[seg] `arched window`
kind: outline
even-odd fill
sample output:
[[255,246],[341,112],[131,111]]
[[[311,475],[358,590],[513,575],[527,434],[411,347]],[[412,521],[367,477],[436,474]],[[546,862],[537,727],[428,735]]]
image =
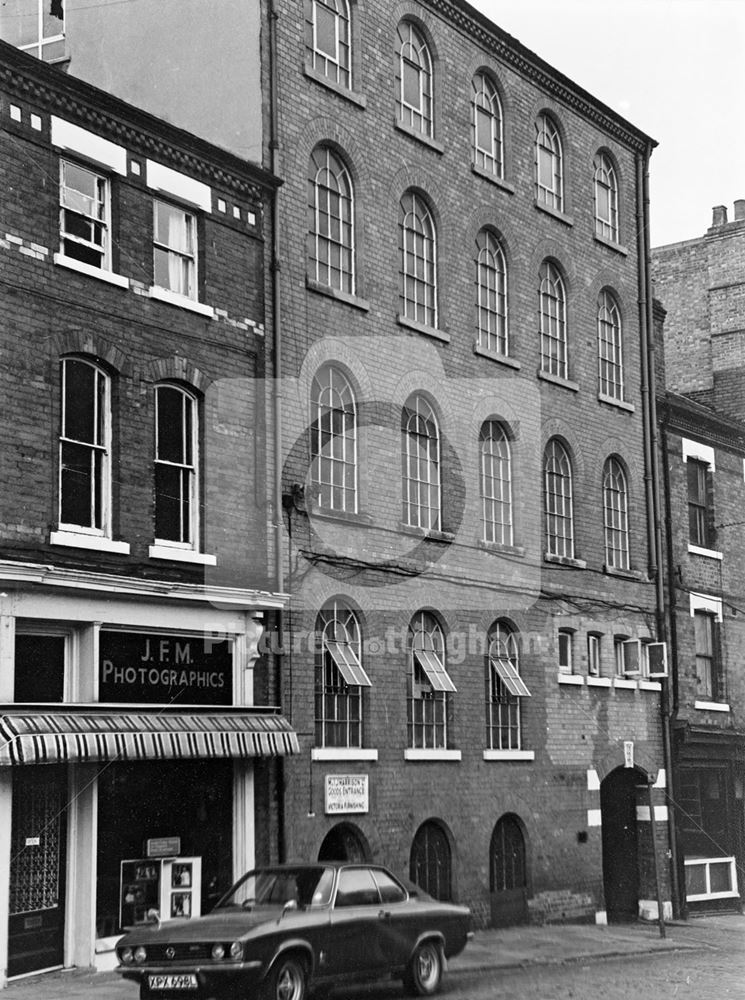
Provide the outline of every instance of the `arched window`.
[[544,261],[539,272],[539,311],[541,371],[564,379],[568,377],[567,329],[566,310],[566,291],[562,277],[555,265],[548,261]]
[[486,74],[480,73],[475,75],[472,82],[473,134],[473,152],[475,165],[498,178],[502,178],[504,169],[503,156],[503,117],[501,103],[495,86]]
[[406,525],[431,530],[441,530],[441,500],[439,431],[435,414],[426,399],[420,395],[413,395],[407,402],[402,412],[402,438],[403,520]]
[[447,745],[447,710],[448,693],[457,691],[446,669],[444,636],[441,628],[435,617],[430,612],[420,611],[413,618],[409,627],[409,685],[408,713],[409,747],[416,749],[445,749]]
[[446,834],[440,825],[430,820],[420,826],[412,844],[410,860],[410,879],[433,898],[443,901],[452,900],[452,866],[451,849]]
[[399,218],[401,266],[400,277],[400,310],[405,318],[431,326],[437,326],[436,273],[436,231],[431,213],[424,199],[414,192],[407,191],[401,200]]
[[348,0],[306,0],[306,49],[311,67],[330,80],[346,88],[351,88],[350,41],[350,13]]
[[594,160],[595,229],[597,235],[616,243],[619,239],[618,210],[618,183],[615,168],[609,157],[603,153],[598,153]]
[[171,384],[162,384],[155,387],[155,543],[197,550],[199,537],[198,464],[198,411],[196,398],[184,388]]
[[598,299],[598,349],[599,371],[599,390],[601,394],[616,400],[622,400],[624,396],[624,381],[622,347],[622,336],[621,315],[615,298],[608,290],[602,290]]
[[535,184],[537,201],[557,211],[563,211],[563,157],[561,141],[557,128],[548,114],[540,114],[536,121],[535,158]]
[[361,747],[363,738],[362,723],[362,688],[370,686],[370,680],[361,663],[361,635],[358,621],[353,611],[340,602],[335,600],[319,614],[316,629],[320,637],[320,647],[317,652],[316,677],[316,713],[315,738],[317,747]]
[[310,273],[312,278],[321,284],[352,294],[355,290],[354,211],[352,182],[348,170],[337,154],[328,146],[322,145],[315,148],[310,158],[309,181],[309,208],[311,220],[310,238]]
[[483,528],[483,541],[509,545],[513,545],[512,486],[511,453],[509,440],[502,424],[494,420],[489,420],[483,424],[480,435],[482,516]]
[[109,376],[93,362],[77,357],[68,357],[61,360],[61,421],[59,443],[59,463],[58,514],[60,529],[111,538],[111,386]]
[[478,343],[480,347],[498,354],[506,356],[509,352],[508,334],[507,279],[505,255],[498,239],[490,230],[482,229],[477,236],[477,281]]
[[628,490],[626,474],[620,462],[612,456],[606,461],[603,474],[603,502],[605,545],[605,557],[607,565],[616,569],[626,570],[630,569],[628,506]]
[[570,460],[565,448],[558,440],[552,438],[547,447],[544,458],[544,495],[546,522],[547,555],[574,558],[574,527],[572,470]]
[[402,21],[398,26],[397,109],[399,121],[404,125],[427,136],[433,136],[433,67],[431,54],[422,33],[410,21]]
[[519,673],[519,649],[517,633],[507,622],[499,621],[494,624],[489,634],[487,692],[487,746],[493,750],[522,750],[521,735],[521,699],[531,695]]
[[347,379],[339,369],[331,365],[324,365],[313,379],[311,394],[311,480],[314,500],[320,508],[353,512],[357,511],[357,417],[354,395]]

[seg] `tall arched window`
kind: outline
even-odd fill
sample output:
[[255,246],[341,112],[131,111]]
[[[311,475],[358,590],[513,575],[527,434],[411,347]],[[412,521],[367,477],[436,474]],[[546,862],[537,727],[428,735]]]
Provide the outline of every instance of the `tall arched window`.
[[416,834],[412,844],[410,860],[410,879],[433,898],[443,901],[452,900],[452,867],[451,848],[444,830],[438,823],[430,820],[421,825]]
[[486,74],[480,73],[475,75],[472,82],[473,134],[473,152],[475,165],[498,178],[502,178],[504,169],[503,154],[503,117],[501,103],[495,86]]
[[493,625],[489,635],[487,693],[487,746],[493,750],[518,750],[522,749],[521,736],[521,698],[531,695],[519,673],[519,648],[517,632],[507,622],[499,621]]
[[544,261],[539,272],[539,315],[540,337],[540,365],[541,371],[564,379],[568,378],[567,325],[566,312],[566,291],[562,277],[556,266],[548,261]]
[[432,408],[422,395],[411,396],[402,411],[402,442],[403,520],[406,525],[431,530],[441,530],[440,444],[438,424]]
[[362,647],[359,623],[354,612],[338,600],[334,600],[318,617],[317,632],[320,637],[316,667],[316,725],[315,740],[318,747],[359,747],[363,746],[362,715],[363,688],[371,685],[361,661]]
[[489,229],[482,229],[477,236],[477,281],[478,343],[480,347],[498,354],[506,356],[509,352],[508,334],[507,275],[505,255],[497,237]]
[[350,13],[348,0],[306,0],[306,49],[311,67],[330,80],[346,88],[351,88],[350,37]]
[[447,745],[447,721],[448,693],[457,691],[446,669],[445,644],[442,629],[433,614],[421,610],[413,618],[409,627],[408,726],[409,732],[409,746],[414,749],[445,749]]
[[197,550],[199,537],[198,460],[198,411],[196,398],[184,388],[171,384],[162,384],[155,388],[155,543]]
[[573,558],[574,554],[574,524],[572,471],[570,459],[564,446],[556,439],[552,439],[547,446],[544,458],[544,498],[546,522],[546,542],[548,555]]
[[436,268],[436,235],[433,217],[424,199],[413,191],[407,191],[401,200],[399,218],[401,267],[400,272],[400,310],[405,318],[431,326],[437,326]]
[[482,517],[484,541],[509,545],[513,545],[512,477],[510,444],[503,425],[496,420],[489,420],[482,425],[480,436]]
[[404,20],[398,24],[397,105],[398,120],[404,125],[427,136],[433,136],[433,66],[431,54],[425,38],[417,27],[409,21]]
[[629,545],[628,496],[627,478],[624,470],[617,458],[611,457],[606,461],[603,473],[603,503],[605,546],[605,557],[607,565],[615,569],[628,570],[630,566]]
[[624,382],[622,344],[622,330],[620,310],[614,297],[608,290],[602,290],[598,299],[598,350],[599,372],[599,390],[601,394],[613,399],[620,400],[624,399]]
[[563,156],[560,136],[555,124],[549,115],[544,113],[538,116],[535,127],[535,185],[537,201],[557,211],[563,211]]
[[616,243],[619,239],[618,210],[618,183],[615,168],[610,158],[604,153],[598,153],[594,160],[595,231],[597,235]]
[[352,294],[355,290],[354,209],[352,181],[348,171],[342,160],[329,146],[321,145],[314,149],[310,161],[308,184],[310,227],[310,276],[321,284]]
[[324,365],[313,379],[311,394],[311,480],[314,500],[320,508],[353,512],[357,511],[357,418],[354,394],[344,374],[333,365]]

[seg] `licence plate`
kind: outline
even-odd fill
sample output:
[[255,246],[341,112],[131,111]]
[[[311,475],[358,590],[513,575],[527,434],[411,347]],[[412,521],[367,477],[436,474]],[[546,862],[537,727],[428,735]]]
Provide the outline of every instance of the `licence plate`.
[[147,978],[150,990],[197,990],[197,984],[196,976],[191,974],[172,974],[168,975],[151,975]]

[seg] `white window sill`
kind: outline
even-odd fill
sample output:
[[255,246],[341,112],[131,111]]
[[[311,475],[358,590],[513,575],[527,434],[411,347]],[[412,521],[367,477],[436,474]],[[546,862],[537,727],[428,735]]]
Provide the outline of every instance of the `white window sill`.
[[688,548],[689,554],[695,554],[718,560],[723,560],[723,554],[719,551],[709,549],[689,543]]
[[126,555],[130,554],[130,543],[116,541],[102,536],[85,534],[61,530],[50,532],[50,544],[55,545],[85,549],[95,551]]
[[556,676],[559,684],[575,685],[580,686],[584,684],[584,677],[577,674],[560,673]]
[[311,760],[318,761],[378,761],[378,750],[365,748],[343,747],[330,747],[328,748],[320,747],[311,749]]
[[611,687],[611,678],[607,677],[588,676],[586,680],[587,685],[591,686],[609,688]]
[[128,289],[130,284],[129,279],[111,271],[95,267],[70,257],[60,252],[53,254],[53,259],[55,264],[69,269],[90,277],[103,281],[122,288]]
[[160,559],[213,566],[217,564],[216,556],[195,551],[195,550],[159,544],[150,545],[148,552],[149,557],[155,559]]
[[461,750],[409,748],[405,750],[404,759],[414,761],[460,761],[462,758]]
[[598,394],[598,400],[607,405],[631,413],[635,413],[635,405],[625,400],[610,396],[600,392]]
[[638,686],[640,690],[653,691],[661,691],[662,687],[661,683],[657,681],[643,679],[639,679]]
[[722,712],[731,712],[730,705],[726,703],[718,703],[703,701],[694,701],[694,709],[700,710]]
[[614,678],[613,687],[618,688],[632,690],[636,690],[638,686],[637,681],[635,680],[624,678]]
[[483,759],[486,761],[534,761],[536,752],[527,750],[504,750],[488,749],[483,751]]
[[148,290],[148,294],[151,298],[194,312],[212,319],[215,319],[215,311],[212,307],[167,289],[156,286],[151,286]]

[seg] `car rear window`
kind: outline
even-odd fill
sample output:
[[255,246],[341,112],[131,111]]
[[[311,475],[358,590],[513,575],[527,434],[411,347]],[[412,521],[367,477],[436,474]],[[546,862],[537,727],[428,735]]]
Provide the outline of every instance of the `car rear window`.
[[343,869],[340,873],[335,905],[337,908],[372,904],[376,905],[380,903],[380,896],[372,874],[368,868],[352,869]]
[[406,894],[403,888],[387,873],[381,870],[374,870],[374,877],[380,893],[381,899],[384,903],[403,902],[406,898]]

